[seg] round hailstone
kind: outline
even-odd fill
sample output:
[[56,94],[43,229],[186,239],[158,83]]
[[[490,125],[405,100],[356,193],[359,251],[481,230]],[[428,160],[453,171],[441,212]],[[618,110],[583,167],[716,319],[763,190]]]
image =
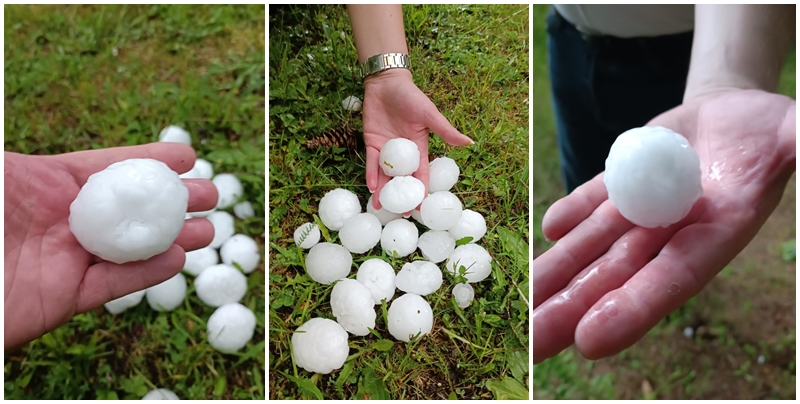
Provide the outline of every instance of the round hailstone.
[[221,306],[214,311],[207,321],[207,334],[210,345],[216,350],[223,353],[233,353],[242,349],[253,336],[256,324],[256,318],[254,313],[248,308],[238,303],[230,303]]
[[345,222],[339,232],[339,237],[342,245],[350,251],[357,254],[362,254],[373,248],[381,240],[381,224],[377,217],[369,213],[359,213]]
[[460,200],[453,194],[448,191],[438,191],[428,196],[422,203],[420,210],[424,225],[433,230],[447,230],[456,225],[460,219],[462,212],[462,205]]
[[380,221],[382,226],[386,226],[386,224],[396,219],[402,218],[402,214],[394,213],[382,208],[376,211],[372,204],[372,200],[373,196],[371,195],[369,198],[367,203],[366,212],[375,215]]
[[405,176],[409,176],[418,170],[420,161],[420,154],[418,146],[414,142],[404,138],[394,138],[386,142],[380,150],[380,166],[385,174],[390,177]]
[[306,268],[310,277],[315,281],[327,286],[338,279],[346,278],[351,269],[352,263],[352,255],[347,249],[340,245],[326,242],[322,242],[312,247],[308,253],[305,260]]
[[211,307],[219,307],[225,304],[238,302],[245,296],[247,289],[247,280],[244,274],[232,266],[224,264],[219,264],[207,268],[195,279],[194,284],[197,295],[203,303]]
[[436,264],[426,261],[416,261],[414,262],[405,264],[396,276],[395,282],[397,289],[409,293],[425,296],[434,292],[440,288],[443,282],[442,272]]
[[459,283],[453,288],[452,293],[459,307],[463,309],[468,307],[474,298],[474,290],[472,286],[468,283]]
[[430,305],[420,296],[415,294],[407,293],[393,301],[388,311],[388,329],[390,333],[395,339],[409,342],[415,335],[420,334],[420,336],[431,333],[433,322],[433,314]]
[[434,263],[438,263],[444,261],[453,252],[456,247],[456,241],[448,231],[429,230],[420,236],[418,242],[418,247],[425,259]]
[[141,400],[180,400],[178,396],[173,392],[167,389],[159,389],[152,390],[145,395]]
[[107,311],[113,315],[119,314],[130,308],[137,306],[141,302],[144,297],[146,290],[140,290],[110,301],[104,304]]
[[397,257],[406,257],[416,250],[419,236],[417,227],[412,223],[405,219],[396,219],[386,224],[380,237],[381,247],[388,255],[393,255]]
[[187,131],[182,128],[177,126],[172,125],[166,127],[160,132],[159,137],[159,142],[168,142],[183,143],[188,145],[192,145],[191,136]]
[[373,300],[371,291],[362,284],[356,280],[344,278],[337,281],[331,292],[330,301],[332,312],[338,323],[347,331],[354,335],[361,336],[365,336],[369,334],[369,328],[375,328],[376,313],[374,307],[376,302]]
[[440,191],[449,191],[456,183],[460,174],[460,170],[454,160],[448,157],[439,157],[430,162],[429,193],[434,193]]
[[253,205],[248,201],[243,201],[233,206],[233,211],[235,216],[240,219],[246,219],[255,216]]
[[228,173],[221,173],[223,174],[218,174],[211,180],[216,187],[218,192],[218,202],[216,207],[219,209],[224,209],[233,206],[243,194],[243,188],[241,182],[235,175]]
[[221,247],[223,243],[229,239],[234,233],[234,220],[232,215],[224,211],[217,211],[208,215],[207,219],[212,223],[214,230],[214,236],[209,246],[216,249]]
[[69,226],[79,243],[89,252],[105,260],[120,264],[133,261],[145,260],[168,250],[178,236],[184,224],[188,201],[188,191],[177,174],[162,162],[151,159],[130,159],[112,164],[105,169],[90,176],[70,206]]
[[238,264],[242,271],[246,274],[253,272],[258,266],[261,258],[259,248],[254,239],[242,234],[236,234],[227,240],[220,248],[220,255],[223,263],[229,265]]
[[340,188],[338,188],[326,193],[320,201],[318,209],[320,218],[325,226],[330,230],[339,231],[347,220],[361,212],[361,206],[357,196],[350,191]]
[[194,179],[201,178],[199,173],[194,167],[187,172],[179,175],[180,178],[185,179]]
[[606,169],[604,179],[609,199],[619,210],[623,217],[635,224],[644,227],[666,227],[679,221],[687,215],[696,201],[702,196],[701,173],[699,156],[684,137],[664,127],[642,127],[629,130],[620,135],[613,144],[606,162]]
[[210,162],[206,160],[201,158],[197,158],[194,165],[193,169],[199,174],[199,178],[208,179],[210,180],[212,178],[214,173],[213,166]]
[[354,96],[348,96],[343,100],[342,104],[344,109],[351,111],[360,111],[362,107],[362,101],[358,97]]
[[186,252],[186,257],[183,269],[196,277],[204,270],[219,263],[219,258],[216,250],[211,247],[206,247],[197,250]]
[[180,272],[173,277],[159,284],[146,289],[145,297],[148,303],[153,310],[160,312],[171,311],[178,307],[183,302],[186,295],[187,285],[185,277]]
[[375,305],[380,305],[382,300],[390,301],[394,297],[395,289],[395,272],[391,265],[380,259],[374,258],[363,262],[360,266],[356,276],[356,280],[366,287],[371,293]]
[[417,207],[425,198],[425,187],[423,183],[415,177],[409,176],[399,176],[392,179],[384,186],[380,192],[379,198],[382,208],[394,213],[402,214],[410,211]]
[[309,372],[327,374],[342,367],[349,354],[348,335],[339,323],[329,319],[319,318],[312,318],[300,326],[293,334],[291,340],[292,348],[295,364]]
[[459,273],[458,269],[462,266],[466,268],[466,272],[465,277],[469,283],[479,282],[487,278],[491,272],[491,265],[492,259],[490,255],[482,246],[475,244],[467,244],[458,247],[451,253],[445,266],[448,271],[455,275]]
[[421,215],[420,211],[418,209],[414,209],[413,211],[412,209],[411,217],[416,221],[419,223],[424,225]]
[[307,222],[302,225],[295,230],[294,235],[294,240],[297,245],[304,249],[308,249],[312,247],[318,243],[320,239],[320,232],[319,228],[316,224]]
[[457,224],[449,229],[448,231],[456,241],[460,240],[465,237],[472,237],[470,243],[474,243],[480,240],[485,234],[487,229],[485,219],[480,213],[467,209],[462,211],[461,216]]

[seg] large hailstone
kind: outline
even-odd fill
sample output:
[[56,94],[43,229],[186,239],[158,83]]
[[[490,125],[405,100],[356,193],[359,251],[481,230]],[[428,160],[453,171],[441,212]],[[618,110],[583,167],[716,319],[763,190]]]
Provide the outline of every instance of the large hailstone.
[[380,237],[381,247],[388,255],[393,255],[397,257],[406,257],[416,250],[418,242],[419,234],[417,227],[412,223],[405,219],[396,219],[386,224]]
[[149,306],[154,310],[159,312],[170,311],[174,310],[183,303],[187,289],[187,285],[186,280],[183,274],[179,273],[173,277],[159,284],[146,289],[145,296]]
[[606,162],[604,182],[608,191],[609,200],[618,208],[623,217],[635,224],[644,227],[666,227],[679,221],[685,217],[702,194],[700,161],[697,153],[689,144],[686,138],[664,127],[642,127],[629,130],[620,135],[613,144]]
[[352,263],[352,255],[347,249],[340,245],[326,242],[323,242],[316,245],[309,250],[305,260],[306,268],[310,277],[315,281],[327,286],[336,280],[347,277],[351,269]]
[[395,339],[409,342],[415,335],[420,334],[420,336],[431,333],[433,322],[433,314],[430,305],[420,296],[415,294],[407,293],[393,301],[388,311],[388,329],[390,333]]
[[453,194],[448,191],[438,191],[428,196],[422,203],[420,210],[424,225],[433,230],[440,230],[445,231],[456,225],[459,221],[462,213],[462,205],[460,200]]
[[255,216],[253,205],[248,201],[244,201],[239,203],[238,203],[233,206],[233,211],[235,216],[240,219],[246,219]]
[[467,237],[471,237],[470,243],[474,243],[480,240],[485,234],[487,229],[484,217],[479,213],[468,209],[463,210],[460,218],[457,224],[449,229],[448,231],[456,241]]
[[319,216],[325,226],[330,230],[339,231],[346,221],[361,212],[361,206],[357,196],[350,191],[340,188],[338,188],[326,193],[320,201],[319,206]]
[[181,143],[185,144],[192,145],[191,136],[187,131],[180,127],[172,125],[166,127],[160,132],[159,137],[159,142],[170,142]]
[[220,248],[224,242],[228,240],[234,233],[234,220],[232,215],[224,211],[217,211],[208,215],[207,219],[211,222],[214,229],[214,235],[209,246],[213,248]]
[[434,292],[440,288],[443,282],[442,272],[437,265],[428,261],[413,261],[415,262],[405,264],[396,276],[395,282],[397,289],[409,293],[425,296]]
[[458,179],[460,172],[460,170],[454,160],[448,157],[439,157],[430,162],[429,189],[428,193],[434,193],[440,191],[448,191],[454,186]]
[[377,217],[369,213],[359,213],[345,222],[339,232],[339,237],[343,246],[353,253],[360,254],[364,253],[370,250],[380,241],[382,227],[380,222]]
[[377,258],[373,258],[362,263],[357,271],[356,280],[367,288],[371,292],[375,305],[380,305],[382,300],[391,301],[395,293],[395,272],[391,265],[382,260]]
[[368,200],[366,210],[366,212],[375,215],[380,221],[382,226],[386,226],[390,221],[397,219],[402,218],[402,214],[391,212],[383,208],[376,211],[372,205],[372,201],[373,195],[371,195]]
[[143,396],[141,400],[180,400],[180,398],[173,392],[167,389],[160,388],[158,389],[152,390]]
[[219,263],[219,257],[216,250],[211,247],[206,247],[194,251],[186,252],[186,257],[183,269],[193,275],[197,276],[205,269]]
[[216,207],[219,209],[224,209],[233,206],[243,194],[243,187],[241,182],[235,175],[228,173],[216,174],[212,180],[218,192],[218,202]]
[[196,171],[199,176],[199,178],[208,179],[210,180],[214,174],[213,166],[210,162],[206,160],[201,158],[197,158],[194,165],[193,169]]
[[491,256],[482,246],[475,244],[467,244],[458,247],[451,253],[445,265],[446,269],[454,275],[459,273],[458,269],[462,266],[466,268],[466,273],[464,276],[469,283],[479,282],[487,278],[491,272],[491,264],[492,260]]
[[168,250],[178,236],[183,226],[188,204],[189,193],[177,174],[162,162],[151,159],[131,159],[111,164],[105,169],[90,176],[70,206],[69,227],[79,243],[89,252],[103,259],[118,264],[149,259]]
[[339,323],[330,319],[318,318],[312,318],[296,329],[291,338],[292,350],[295,364],[309,372],[327,374],[342,367],[349,354],[348,335]]
[[140,290],[110,301],[104,304],[107,311],[113,315],[119,314],[130,308],[137,306],[141,302],[144,297],[146,290]]
[[224,264],[220,264],[205,269],[194,281],[195,290],[200,300],[205,304],[211,307],[219,307],[225,304],[238,302],[243,298],[247,291],[247,280],[244,274],[232,266]]
[[394,213],[402,214],[410,211],[417,207],[425,198],[425,185],[418,179],[411,176],[399,176],[393,178],[384,186],[380,192],[379,198],[382,208]]
[[469,283],[459,283],[453,288],[452,293],[459,307],[463,309],[468,307],[474,298],[474,290]]
[[434,263],[438,263],[444,261],[453,252],[456,247],[456,241],[450,233],[446,231],[434,230],[429,230],[420,236],[417,244],[420,251],[425,259]]
[[207,335],[210,345],[216,350],[223,353],[233,353],[242,349],[252,338],[254,334],[256,323],[256,318],[254,313],[248,308],[238,303],[230,303],[221,306],[214,311],[207,321]]
[[304,249],[308,249],[312,247],[318,243],[320,239],[321,234],[319,228],[316,224],[312,223],[306,222],[295,230],[294,234],[294,238],[295,244]]
[[420,159],[420,154],[418,146],[414,142],[404,138],[394,138],[386,142],[380,150],[380,166],[385,174],[391,177],[404,176],[408,176],[416,172],[419,167]]
[[220,255],[223,263],[229,265],[238,264],[242,271],[246,274],[253,272],[258,266],[261,258],[258,246],[254,239],[242,234],[236,234],[224,242],[220,249]]
[[376,313],[374,308],[375,302],[372,297],[372,292],[362,284],[356,280],[344,278],[337,281],[331,292],[330,301],[332,312],[338,323],[347,331],[354,335],[361,336],[365,336],[369,334],[369,328],[375,328]]

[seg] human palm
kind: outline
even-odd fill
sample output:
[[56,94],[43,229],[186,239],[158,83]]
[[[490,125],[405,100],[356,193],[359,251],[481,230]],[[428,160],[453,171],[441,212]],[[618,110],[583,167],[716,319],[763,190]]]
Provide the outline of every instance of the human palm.
[[557,244],[533,261],[534,307],[532,317],[534,333],[534,363],[541,362],[573,344],[588,359],[597,359],[615,354],[634,344],[663,318],[696,294],[748,244],[780,201],[787,182],[795,170],[795,101],[786,97],[754,90],[738,90],[714,94],[685,104],[656,117],[647,125],[667,127],[685,135],[700,156],[704,194],[685,219],[667,228],[646,228],[632,225],[608,200],[601,174],[552,206],[543,219],[543,232],[549,240],[558,240]]

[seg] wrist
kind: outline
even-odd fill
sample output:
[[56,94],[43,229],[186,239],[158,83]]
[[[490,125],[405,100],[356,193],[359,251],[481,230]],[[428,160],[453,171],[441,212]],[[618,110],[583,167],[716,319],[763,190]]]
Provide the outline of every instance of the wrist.
[[390,82],[407,80],[413,82],[413,75],[409,69],[398,68],[396,69],[389,69],[367,76],[364,80],[365,88]]

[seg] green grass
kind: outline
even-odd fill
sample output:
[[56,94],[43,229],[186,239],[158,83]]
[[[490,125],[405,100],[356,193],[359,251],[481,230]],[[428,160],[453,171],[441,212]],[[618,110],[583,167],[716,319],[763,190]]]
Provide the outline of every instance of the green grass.
[[[454,149],[435,137],[431,139],[431,154],[451,156],[461,167],[461,177],[453,192],[464,202],[464,207],[478,211],[486,217],[488,231],[481,243],[494,257],[492,277],[476,285],[476,300],[465,311],[458,308],[451,296],[452,279],[447,276],[441,289],[426,298],[435,312],[433,333],[409,344],[394,341],[386,329],[384,309],[380,307],[375,332],[366,337],[350,336],[350,356],[342,368],[329,375],[315,375],[295,366],[290,349],[291,332],[312,317],[333,318],[328,299],[331,288],[311,281],[302,266],[304,254],[293,244],[293,230],[312,219],[319,201],[326,192],[341,186],[358,194],[363,207],[369,196],[365,183],[364,152],[356,148],[307,149],[304,142],[332,129],[361,130],[361,115],[343,110],[340,102],[349,95],[363,96],[363,88],[350,69],[358,60],[344,6],[270,7],[270,76],[269,147],[270,170],[269,381],[270,399],[324,398],[329,399],[376,398],[407,399],[489,399],[495,397],[528,397],[528,219],[528,11],[526,6],[418,6],[403,7],[415,81],[456,128],[476,140],[475,146]],[[356,256],[351,277],[366,256]],[[404,261],[385,258],[398,270]],[[380,246],[365,255],[382,256]]]
[[[157,140],[160,129],[169,124],[178,124],[192,133],[197,154],[213,163],[215,172],[232,172],[243,181],[246,196],[255,206],[256,217],[236,221],[236,231],[254,237],[263,249],[265,222],[264,142],[265,72],[264,48],[265,6],[155,6],[5,6],[5,150],[33,154],[54,154],[87,149],[142,144]],[[101,308],[79,315],[65,325],[5,357],[5,397],[11,399],[138,399],[155,386],[174,390],[181,399],[265,399],[264,351],[265,273],[263,265],[248,277],[249,290],[242,303],[257,313],[257,328],[253,340],[238,354],[224,355],[212,350],[206,341],[205,322],[214,310],[197,300],[190,282],[189,293],[183,305],[171,313],[154,313],[145,303],[114,317]]]

